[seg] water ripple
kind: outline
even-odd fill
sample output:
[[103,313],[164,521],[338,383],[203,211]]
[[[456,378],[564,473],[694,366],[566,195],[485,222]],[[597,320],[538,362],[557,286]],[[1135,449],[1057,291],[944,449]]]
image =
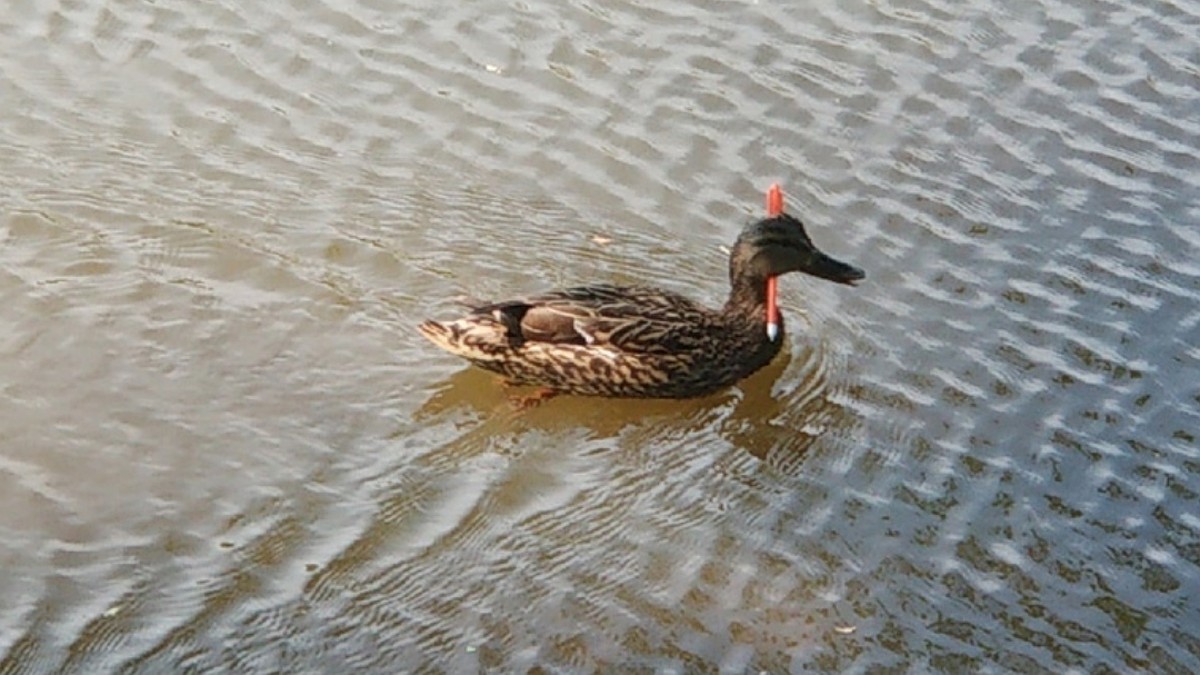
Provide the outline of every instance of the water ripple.
[[[270,5],[19,1],[0,22],[0,147],[8,168],[0,177],[0,382],[0,528],[4,534],[0,671],[327,670],[922,670],[1196,670],[1197,573],[1196,323],[1200,123],[1196,122],[1195,7],[1162,3],[1133,7],[1058,0],[1020,5],[914,0],[805,7],[747,3],[404,5],[316,0]],[[761,208],[761,188],[778,180],[820,246],[867,269],[869,282],[852,291],[806,278],[782,283],[790,336],[785,357],[729,392],[689,402],[557,401],[525,414],[512,413],[494,379],[431,351],[410,327],[457,295],[498,296],[592,281],[659,284],[714,305],[726,294],[724,247]]]

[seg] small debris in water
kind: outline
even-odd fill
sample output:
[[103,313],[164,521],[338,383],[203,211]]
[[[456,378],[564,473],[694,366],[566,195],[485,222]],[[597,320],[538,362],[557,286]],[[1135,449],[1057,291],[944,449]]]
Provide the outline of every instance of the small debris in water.
[[102,616],[106,618],[110,618],[116,616],[121,612],[123,608],[118,605],[116,605],[103,612]]
[[606,245],[612,243],[613,239],[611,238],[599,235],[592,235],[591,241],[599,245]]
[[842,635],[848,635],[852,634],[858,630],[856,626],[847,625],[845,626],[835,626],[834,629],[835,632]]

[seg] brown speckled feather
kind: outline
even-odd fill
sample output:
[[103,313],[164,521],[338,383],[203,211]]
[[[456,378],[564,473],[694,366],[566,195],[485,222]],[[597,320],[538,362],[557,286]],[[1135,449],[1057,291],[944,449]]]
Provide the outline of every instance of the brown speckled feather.
[[702,395],[730,385],[770,361],[781,343],[766,341],[760,323],[749,317],[739,321],[721,312],[704,308],[681,296],[652,288],[601,285],[568,289],[537,296],[477,307],[465,318],[443,323],[426,321],[418,329],[437,345],[520,384],[535,384],[570,393],[616,397],[657,397],[676,398]]

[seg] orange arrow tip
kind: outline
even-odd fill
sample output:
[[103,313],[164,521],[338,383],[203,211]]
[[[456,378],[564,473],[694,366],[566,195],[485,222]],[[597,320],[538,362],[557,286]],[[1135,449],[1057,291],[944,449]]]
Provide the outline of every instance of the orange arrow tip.
[[767,193],[767,210],[769,218],[783,214],[783,195],[781,187],[777,183],[771,185]]

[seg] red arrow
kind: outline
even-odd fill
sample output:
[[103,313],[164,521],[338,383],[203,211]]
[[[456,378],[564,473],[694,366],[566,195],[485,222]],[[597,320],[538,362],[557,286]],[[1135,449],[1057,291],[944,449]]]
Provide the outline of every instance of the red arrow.
[[[777,276],[769,275],[766,281],[766,328],[768,337],[771,342],[778,338],[779,331],[779,314],[777,304]],[[775,217],[783,214],[783,194],[779,184],[772,184],[766,194],[767,213],[769,217]]]

